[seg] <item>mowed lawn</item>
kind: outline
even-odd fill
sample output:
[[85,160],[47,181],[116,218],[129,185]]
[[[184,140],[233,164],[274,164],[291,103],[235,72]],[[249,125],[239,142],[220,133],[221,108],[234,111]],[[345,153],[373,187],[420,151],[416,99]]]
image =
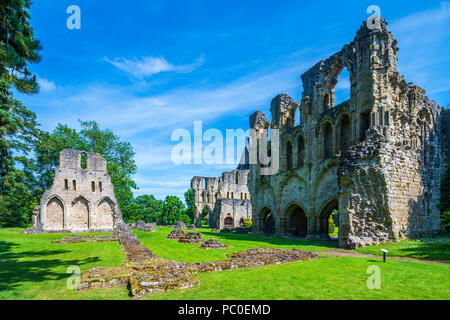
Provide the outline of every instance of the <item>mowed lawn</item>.
[[[311,261],[243,270],[237,270],[195,275],[201,282],[199,287],[153,295],[143,299],[450,299],[450,266],[445,265],[389,260],[386,264],[377,258],[336,257],[315,259]],[[130,299],[127,290],[122,287],[81,291],[67,289],[66,283],[69,276],[67,268],[73,265],[79,266],[82,271],[97,266],[111,267],[120,265],[125,259],[119,244],[114,242],[98,243],[54,244],[50,241],[67,236],[62,234],[24,235],[20,233],[21,229],[0,229],[0,299]],[[222,233],[212,233],[210,229],[200,229],[205,239],[214,238],[231,247],[225,250],[198,250],[198,244],[181,244],[176,241],[165,239],[171,228],[158,228],[158,232],[152,233],[135,231],[143,244],[151,249],[158,257],[188,262],[213,261],[227,259],[226,253],[265,246],[289,249],[296,248],[319,252],[336,248],[336,243],[315,242]],[[400,256],[415,251],[417,255],[429,257],[423,254],[423,248],[414,243],[402,243],[390,245],[391,252],[395,255],[397,245]],[[374,265],[380,267],[381,277],[381,289],[367,289],[368,276],[367,268]],[[446,247],[439,243],[434,245],[432,257],[438,257],[435,251]],[[433,243],[431,238],[426,245]],[[440,256],[446,257],[447,251]],[[373,248],[373,253],[380,248]]]

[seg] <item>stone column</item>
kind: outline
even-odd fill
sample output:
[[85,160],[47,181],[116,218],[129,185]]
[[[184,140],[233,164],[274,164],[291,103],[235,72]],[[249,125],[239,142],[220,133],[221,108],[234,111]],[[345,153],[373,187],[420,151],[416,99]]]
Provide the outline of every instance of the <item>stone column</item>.
[[317,238],[317,221],[318,219],[314,217],[309,217],[308,219],[307,230],[307,234],[306,239],[309,240],[316,240]]
[[201,215],[199,211],[197,206],[195,206],[194,215],[194,223],[196,227],[201,227]]

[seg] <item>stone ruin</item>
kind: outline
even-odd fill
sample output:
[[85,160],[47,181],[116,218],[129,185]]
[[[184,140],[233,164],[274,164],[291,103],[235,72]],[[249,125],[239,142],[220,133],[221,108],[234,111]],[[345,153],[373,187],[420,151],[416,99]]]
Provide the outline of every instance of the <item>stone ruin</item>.
[[56,169],[52,187],[44,192],[39,205],[33,211],[33,228],[23,232],[26,233],[57,232],[103,232],[112,231],[115,226],[123,222],[122,217],[114,192],[114,188],[106,168],[107,164],[104,158],[99,154],[67,149],[61,151],[59,165]]
[[[388,29],[386,21],[381,19],[380,26],[369,29],[365,21],[353,40],[327,59],[320,61],[302,75],[303,87],[302,101],[298,103],[286,94],[277,95],[271,103],[271,123],[260,110],[250,116],[250,127],[256,131],[257,145],[264,150],[272,148],[271,163],[279,163],[279,171],[272,175],[263,174],[261,164],[251,164],[248,184],[251,195],[253,228],[254,233],[302,237],[313,240],[329,240],[328,220],[333,211],[338,213],[339,247],[350,248],[406,238],[433,235],[440,230],[440,212],[437,206],[440,196],[440,179],[449,167],[450,110],[443,109],[425,95],[425,90],[411,83],[406,82],[397,69],[397,41]],[[350,99],[335,105],[335,89],[344,68],[350,75]],[[279,130],[279,147],[268,139],[268,127]],[[295,115],[299,109],[300,123]]]
[[182,243],[187,243],[191,244],[196,243],[202,243],[205,241],[201,233],[197,232],[189,232],[183,237],[179,239],[179,242]]
[[150,223],[146,223],[145,221],[141,220],[140,220],[135,223],[133,223],[127,224],[132,228],[140,231],[151,232],[155,232],[157,231],[154,226],[156,224]]
[[202,249],[210,250],[217,249],[225,249],[229,247],[221,243],[217,240],[213,238],[204,242],[199,248]]
[[167,237],[167,239],[172,240],[178,240],[185,237],[186,236],[186,232],[184,230],[180,229],[173,229],[169,234]]
[[177,223],[172,227],[182,229],[186,228],[186,224],[182,221],[180,220],[181,221],[177,221]]
[[99,242],[105,242],[118,241],[117,237],[113,235],[71,235],[64,238],[52,241],[52,243],[61,243],[65,244],[72,243],[78,243]]
[[202,214],[205,210],[208,212],[206,216],[210,227],[220,229],[231,229],[242,226],[246,218],[251,219],[251,208],[250,193],[247,186],[249,171],[244,163],[236,169],[230,172],[224,172],[221,177],[217,178],[213,177],[194,177],[191,181],[191,187],[194,192],[195,225],[200,228]]
[[297,249],[290,250],[267,248],[252,249],[227,255],[231,259],[220,261],[192,263],[187,263],[162,259],[153,255],[150,249],[143,247],[138,239],[131,232],[126,224],[122,224],[116,230],[114,234],[118,239],[126,254],[127,259],[121,266],[112,268],[100,267],[95,267],[82,273],[79,290],[84,290],[94,288],[105,288],[119,286],[127,287],[132,297],[137,298],[147,295],[163,292],[170,290],[184,289],[200,285],[200,281],[194,277],[196,273],[205,272],[218,272],[227,270],[252,268],[314,259],[319,258],[318,254]]

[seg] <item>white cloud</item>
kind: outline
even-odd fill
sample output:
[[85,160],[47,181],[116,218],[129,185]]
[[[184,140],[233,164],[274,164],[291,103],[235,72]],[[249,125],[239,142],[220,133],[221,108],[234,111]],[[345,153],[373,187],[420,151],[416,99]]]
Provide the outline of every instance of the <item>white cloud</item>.
[[37,78],[37,82],[40,88],[41,92],[48,92],[52,91],[56,89],[56,87],[55,83],[44,78],[38,77]]
[[135,58],[130,60],[125,58],[116,58],[112,60],[104,58],[105,61],[113,65],[119,69],[128,73],[137,78],[143,78],[151,76],[160,73],[165,72],[169,72],[188,73],[201,66],[204,62],[203,56],[197,59],[194,63],[186,65],[175,65],[170,63],[163,57],[157,57],[149,56],[147,57],[143,57],[139,59]]

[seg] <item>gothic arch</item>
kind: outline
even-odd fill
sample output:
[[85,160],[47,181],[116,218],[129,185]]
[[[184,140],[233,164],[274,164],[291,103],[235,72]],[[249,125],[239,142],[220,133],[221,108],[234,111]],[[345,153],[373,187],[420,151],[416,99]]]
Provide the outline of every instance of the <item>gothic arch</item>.
[[259,228],[264,234],[274,234],[275,232],[275,219],[274,211],[265,206],[260,210],[258,214]]
[[91,216],[92,219],[90,227],[95,228],[99,228],[112,229],[114,226],[114,214],[115,210],[113,201],[108,197],[104,197],[98,202],[97,206],[96,214]]
[[283,212],[284,222],[286,224],[285,228],[284,228],[286,232],[295,236],[306,237],[308,228],[308,220],[306,212],[303,207],[294,201],[287,206]]
[[48,230],[61,230],[65,229],[66,223],[66,210],[64,202],[58,195],[54,195],[49,198],[46,204],[46,218],[45,225]]
[[73,200],[71,205],[69,217],[70,224],[70,228],[74,230],[86,230],[90,228],[91,220],[91,212],[92,212],[90,203],[87,199],[82,196],[79,196]]

